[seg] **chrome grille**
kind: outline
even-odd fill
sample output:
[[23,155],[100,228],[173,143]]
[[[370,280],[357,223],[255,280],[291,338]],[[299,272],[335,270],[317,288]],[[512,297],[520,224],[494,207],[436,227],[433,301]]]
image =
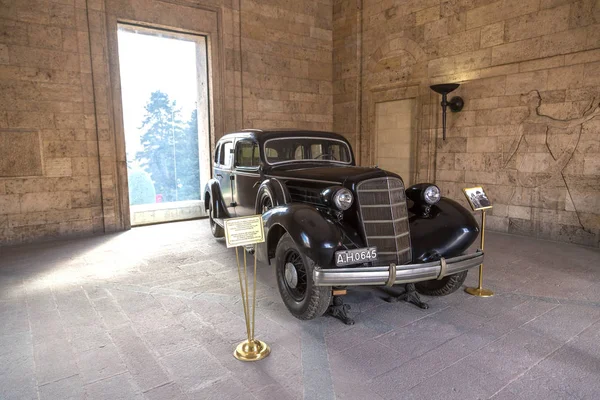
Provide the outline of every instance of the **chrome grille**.
[[391,263],[404,264],[412,260],[410,241],[409,226],[404,185],[400,179],[394,178],[378,178],[365,181],[357,185],[357,194],[365,236],[367,241],[367,246],[376,246],[378,250],[378,264],[387,264]]

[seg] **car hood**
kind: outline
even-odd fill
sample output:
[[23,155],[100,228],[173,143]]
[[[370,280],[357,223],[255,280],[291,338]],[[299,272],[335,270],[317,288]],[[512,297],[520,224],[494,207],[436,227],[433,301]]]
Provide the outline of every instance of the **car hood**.
[[294,180],[307,180],[324,183],[348,185],[368,179],[389,176],[397,177],[397,175],[377,168],[352,166],[312,166],[312,167],[277,169],[270,170],[267,175],[278,178]]

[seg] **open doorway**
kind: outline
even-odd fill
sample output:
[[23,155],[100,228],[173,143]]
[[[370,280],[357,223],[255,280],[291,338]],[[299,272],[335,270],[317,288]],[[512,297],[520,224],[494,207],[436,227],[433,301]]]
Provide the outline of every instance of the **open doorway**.
[[127,162],[131,226],[196,218],[204,216],[204,209],[202,201],[203,188],[210,177],[210,142],[207,37],[125,24],[118,24],[118,40],[124,127]]

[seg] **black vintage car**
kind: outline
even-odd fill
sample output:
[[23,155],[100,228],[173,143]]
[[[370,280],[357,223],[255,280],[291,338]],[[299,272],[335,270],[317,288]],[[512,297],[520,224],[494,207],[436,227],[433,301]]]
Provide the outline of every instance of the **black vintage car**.
[[205,206],[209,213],[210,226],[215,237],[223,237],[223,219],[262,213],[265,227],[266,242],[257,247],[258,259],[269,264],[274,262],[280,294],[289,311],[299,319],[310,319],[323,315],[331,305],[333,294],[354,285],[384,285],[409,284],[406,300],[425,308],[414,291],[431,296],[447,295],[458,289],[465,280],[468,269],[483,263],[483,252],[464,254],[478,236],[479,227],[471,213],[456,202],[440,196],[440,191],[435,185],[424,183],[405,188],[400,176],[382,169],[356,166],[351,146],[342,136],[333,133],[297,130],[245,130],[238,133],[227,134],[218,141],[214,157],[214,178],[209,181],[205,190]]

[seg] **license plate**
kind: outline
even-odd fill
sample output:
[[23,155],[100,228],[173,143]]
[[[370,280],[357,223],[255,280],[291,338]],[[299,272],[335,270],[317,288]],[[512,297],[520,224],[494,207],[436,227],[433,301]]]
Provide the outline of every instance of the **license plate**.
[[358,249],[337,251],[335,254],[336,266],[342,266],[362,263],[375,261],[377,258],[377,247],[369,247],[367,248],[362,248]]

